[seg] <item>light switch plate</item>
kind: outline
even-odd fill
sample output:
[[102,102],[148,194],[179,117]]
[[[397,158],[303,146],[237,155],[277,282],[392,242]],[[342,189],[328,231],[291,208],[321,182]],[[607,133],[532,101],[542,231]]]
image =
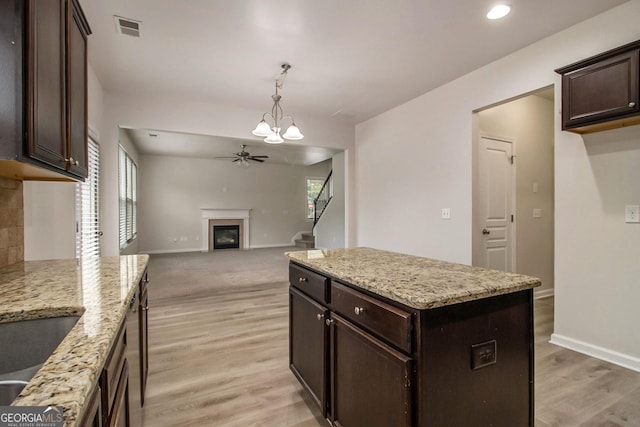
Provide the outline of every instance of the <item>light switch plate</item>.
[[640,223],[640,205],[626,205],[625,208],[625,222],[628,223]]
[[441,213],[441,218],[444,219],[450,219],[451,217],[451,215],[450,208],[442,208]]
[[533,211],[533,218],[541,218],[541,209],[539,208],[534,208]]

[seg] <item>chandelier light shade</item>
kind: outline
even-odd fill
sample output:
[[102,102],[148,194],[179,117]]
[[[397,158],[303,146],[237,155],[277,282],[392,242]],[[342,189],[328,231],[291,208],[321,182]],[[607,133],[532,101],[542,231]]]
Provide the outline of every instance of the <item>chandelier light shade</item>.
[[[263,137],[266,143],[277,144],[284,142],[284,139],[291,140],[300,140],[305,137],[300,131],[295,122],[292,116],[285,116],[280,105],[281,96],[279,92],[283,85],[284,81],[291,66],[290,64],[286,63],[281,65],[282,70],[279,77],[275,82],[275,93],[272,97],[274,103],[270,112],[264,113],[261,121],[256,126],[252,133],[255,136]],[[281,122],[286,119],[291,120],[291,124],[287,129],[284,134],[280,135],[281,129]]]

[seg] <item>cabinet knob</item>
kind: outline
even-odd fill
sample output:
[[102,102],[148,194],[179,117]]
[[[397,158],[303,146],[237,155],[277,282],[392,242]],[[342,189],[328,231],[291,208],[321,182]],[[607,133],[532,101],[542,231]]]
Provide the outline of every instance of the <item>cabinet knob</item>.
[[331,319],[325,319],[325,323],[328,327],[329,326],[333,323],[333,320]]
[[357,315],[359,315],[363,313],[364,313],[364,308],[358,307],[356,306],[354,309],[354,313]]
[[300,277],[299,279],[299,283],[303,283],[308,281],[309,280],[305,277]]
[[323,314],[317,314],[317,320],[321,320],[325,317],[324,316]]
[[147,306],[143,307],[140,308],[144,311],[148,311],[149,309],[149,307]]
[[65,162],[67,162],[71,165],[79,165],[79,161],[75,160],[71,157],[67,159],[65,159]]
[[636,103],[634,102],[629,102],[629,104],[628,104],[630,108],[631,108],[635,107]]

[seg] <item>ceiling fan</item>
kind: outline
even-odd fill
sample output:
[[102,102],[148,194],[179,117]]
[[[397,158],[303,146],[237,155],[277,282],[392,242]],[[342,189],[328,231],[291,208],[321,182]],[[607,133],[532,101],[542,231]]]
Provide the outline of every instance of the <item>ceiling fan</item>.
[[246,145],[241,145],[241,152],[235,153],[234,157],[214,157],[217,159],[235,159],[231,161],[239,166],[243,166],[248,167],[249,165],[249,160],[259,162],[263,162],[270,157],[269,156],[263,155],[253,156],[248,152],[244,149],[248,146]]

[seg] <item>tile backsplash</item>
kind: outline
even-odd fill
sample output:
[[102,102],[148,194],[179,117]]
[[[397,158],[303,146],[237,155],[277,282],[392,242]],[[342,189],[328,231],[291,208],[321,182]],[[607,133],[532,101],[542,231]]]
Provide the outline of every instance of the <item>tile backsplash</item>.
[[0,268],[19,262],[24,261],[24,216],[23,193],[23,185],[21,181],[14,180],[0,177]]

